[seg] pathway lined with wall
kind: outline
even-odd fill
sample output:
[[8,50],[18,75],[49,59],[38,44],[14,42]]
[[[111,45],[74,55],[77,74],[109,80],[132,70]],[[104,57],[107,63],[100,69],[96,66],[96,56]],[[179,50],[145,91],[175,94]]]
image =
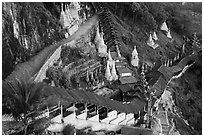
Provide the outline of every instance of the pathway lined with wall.
[[61,41],[47,47],[41,51],[37,55],[33,57],[29,60],[28,61],[17,65],[15,69],[5,80],[6,81],[11,81],[15,82],[17,78],[18,79],[21,81],[21,80],[28,81],[42,69],[42,67],[45,63],[52,55],[56,50],[56,49],[62,45],[75,41],[76,41],[88,33],[89,33],[90,29],[92,29],[93,26],[97,25],[98,19],[98,18],[95,14],[93,17],[89,19],[79,27],[77,31],[72,35],[66,39],[64,39]]

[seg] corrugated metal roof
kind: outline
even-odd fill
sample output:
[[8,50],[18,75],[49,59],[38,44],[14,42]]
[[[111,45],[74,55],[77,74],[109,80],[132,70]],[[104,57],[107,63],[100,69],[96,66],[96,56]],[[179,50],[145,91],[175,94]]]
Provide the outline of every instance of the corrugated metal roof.
[[[96,94],[82,90],[70,90],[54,87],[48,86],[47,84],[46,88],[44,88],[45,93],[46,91],[46,97],[48,94],[51,95],[63,96],[63,98],[67,98],[67,102],[71,102],[73,103],[78,102],[85,103],[89,103],[97,105],[102,106],[115,110],[127,113],[138,113],[141,109],[142,108],[146,105],[146,102],[144,101],[139,100],[139,99],[134,101],[133,103],[125,104],[123,104],[117,101],[111,99],[96,95]],[[139,106],[136,104],[140,104]]]

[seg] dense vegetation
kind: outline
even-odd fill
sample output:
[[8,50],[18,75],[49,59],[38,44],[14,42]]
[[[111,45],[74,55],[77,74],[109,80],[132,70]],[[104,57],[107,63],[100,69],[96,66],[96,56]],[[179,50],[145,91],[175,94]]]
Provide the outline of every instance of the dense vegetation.
[[[153,62],[157,62],[160,58],[169,56],[181,50],[180,46],[183,42],[182,36],[190,38],[195,31],[198,35],[199,42],[201,43],[202,33],[202,3],[187,3],[183,5],[180,3],[161,3],[130,2],[126,3],[103,3],[111,11],[115,18],[116,26],[121,36],[124,45],[120,47],[122,55],[129,59],[129,54],[136,44],[140,59],[147,59]],[[5,79],[14,69],[17,64],[24,62],[28,60],[46,47],[64,38],[62,34],[59,23],[60,11],[60,3],[3,3],[2,18],[2,79]],[[201,79],[202,69],[202,54],[200,54],[199,59],[185,74],[182,78],[177,80],[178,85],[174,89],[176,92],[176,104],[180,107],[185,119],[189,121],[189,124],[193,127],[197,134],[201,134],[202,128],[202,111],[201,107],[202,97],[202,84]],[[149,35],[149,32],[158,31],[162,22],[166,21],[168,26],[170,27],[175,40],[172,44],[162,33],[157,35],[162,39],[159,42],[161,48],[154,50],[146,46],[146,41]],[[80,51],[67,49],[62,52],[69,52],[75,54],[76,58],[72,54],[62,57],[65,64],[75,61],[82,58],[79,52]],[[17,22],[19,26],[18,33],[18,37],[13,31],[14,27],[12,23]],[[24,110],[20,109],[17,115],[31,111],[31,107],[30,106]],[[29,123],[24,123],[25,127]],[[28,129],[24,128],[25,132]],[[85,3],[90,5],[92,3]],[[6,111],[12,111],[7,109]]]
[[[184,117],[184,119],[186,119],[192,128],[191,129],[194,133],[195,134],[202,134],[202,52],[201,52],[198,57],[200,58],[195,62],[193,66],[188,69],[182,77],[174,81],[175,85],[171,85],[175,92],[175,96],[176,104],[180,109]],[[185,134],[186,131],[181,128],[181,130],[180,130],[182,134]]]

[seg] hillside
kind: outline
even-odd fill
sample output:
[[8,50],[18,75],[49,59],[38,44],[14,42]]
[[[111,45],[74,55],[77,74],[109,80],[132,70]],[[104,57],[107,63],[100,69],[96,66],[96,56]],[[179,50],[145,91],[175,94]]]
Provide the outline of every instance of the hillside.
[[[121,41],[120,49],[121,55],[125,57],[130,65],[132,49],[136,46],[140,62],[139,63],[140,70],[143,62],[145,62],[150,69],[148,71],[152,69],[152,67],[163,64],[166,59],[172,59],[182,51],[182,44],[186,43],[186,53],[179,56],[184,57],[192,53],[191,44],[195,31],[202,46],[202,3],[187,3],[183,5],[180,3],[155,3],[133,2],[123,3],[102,3],[102,5],[110,11],[112,21],[117,32],[118,39]],[[9,76],[18,65],[17,69],[21,69],[21,63],[31,60],[40,64],[46,59],[45,54],[49,56],[59,45],[52,46],[56,43],[65,39],[63,35],[64,33],[60,26],[59,20],[60,16],[60,9],[61,3],[51,3],[3,3],[2,22],[2,78],[3,80]],[[202,52],[200,52],[198,57],[199,59],[187,70],[183,76],[175,80],[169,85],[174,93],[174,98],[176,105],[182,113],[183,118],[188,121],[190,127],[184,123],[180,123],[181,118],[175,118],[176,128],[179,130],[180,134],[202,134],[202,103]],[[67,49],[63,51],[65,60],[64,62],[69,63],[74,61],[78,63],[83,59],[90,59],[92,56],[85,55],[81,56],[78,50],[71,51]],[[80,3],[82,8],[80,15],[84,12],[91,12],[91,15],[100,15],[95,7],[96,3],[92,3]],[[148,36],[155,31],[159,40],[155,42],[160,46],[155,49],[147,45]],[[171,30],[172,39],[167,38],[165,33],[160,30],[160,26],[166,20],[167,25]],[[38,71],[39,67],[33,68],[31,63],[30,68],[33,72]],[[106,28],[100,24],[100,31]],[[190,41],[186,42],[184,38],[187,37]],[[14,28],[17,28],[18,33],[15,33]],[[48,46],[49,52],[44,51]],[[87,11],[86,5],[91,9]],[[34,58],[38,54],[42,55],[36,58]],[[106,43],[108,38],[104,38]],[[70,53],[66,55],[67,51]]]

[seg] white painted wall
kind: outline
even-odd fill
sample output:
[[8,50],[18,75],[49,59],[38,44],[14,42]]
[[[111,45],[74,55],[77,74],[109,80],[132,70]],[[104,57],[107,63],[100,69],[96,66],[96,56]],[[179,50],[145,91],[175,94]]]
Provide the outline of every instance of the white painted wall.
[[55,117],[51,119],[51,122],[61,123],[62,115],[60,114]]
[[120,113],[115,120],[111,121],[110,124],[116,124],[117,125],[121,122],[126,119],[126,114],[124,113]]
[[46,78],[46,72],[49,66],[52,66],[56,60],[57,61],[60,57],[61,51],[61,47],[62,46],[58,47],[55,51],[46,61],[41,68],[37,74],[37,75],[34,81],[36,82],[40,82],[44,79]]
[[135,118],[130,119],[128,122],[127,120],[127,124],[125,125],[130,126],[134,124],[135,124]]
[[131,76],[131,73],[123,73],[122,72],[121,77],[130,76]]
[[99,121],[99,115],[100,114],[96,115],[88,119],[90,121],[100,122]]
[[68,116],[63,118],[64,123],[68,124],[72,124],[72,122],[74,122],[76,118],[76,113],[73,113],[69,115]]
[[128,121],[134,118],[134,114],[132,113],[130,113],[126,115],[126,119],[123,121],[118,124],[120,125],[126,125]]
[[108,123],[116,118],[117,118],[117,111],[113,110],[115,111],[112,111],[108,113],[108,117],[100,121],[103,123],[107,123],[108,125]]
[[87,112],[85,112],[83,113],[78,115],[77,117],[78,119],[82,119],[86,120],[87,116]]

